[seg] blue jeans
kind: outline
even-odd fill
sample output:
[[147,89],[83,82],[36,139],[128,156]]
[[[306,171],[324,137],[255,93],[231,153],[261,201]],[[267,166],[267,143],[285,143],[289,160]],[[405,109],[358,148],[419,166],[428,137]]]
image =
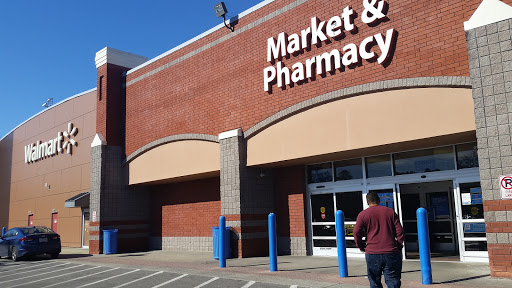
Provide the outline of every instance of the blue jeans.
[[382,288],[381,279],[382,272],[384,274],[385,282],[388,288],[398,288],[401,286],[401,282],[402,258],[401,253],[393,253],[391,254],[366,254],[365,256],[367,264],[367,269],[368,277],[370,284],[370,288]]

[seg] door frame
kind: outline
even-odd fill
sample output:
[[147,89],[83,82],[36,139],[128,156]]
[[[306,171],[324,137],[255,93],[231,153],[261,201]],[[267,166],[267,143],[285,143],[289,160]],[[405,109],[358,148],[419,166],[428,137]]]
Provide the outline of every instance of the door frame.
[[[364,185],[361,183],[351,183],[351,185],[346,185],[342,186],[336,185],[321,185],[315,184],[318,186],[328,186],[323,188],[308,191],[308,221],[309,223],[308,228],[312,254],[316,256],[337,256],[337,247],[325,248],[327,247],[314,247],[314,239],[323,239],[336,240],[336,236],[313,236],[313,226],[318,225],[335,225],[335,222],[321,222],[315,225],[312,221],[312,196],[330,194],[333,198],[334,212],[336,212],[336,193],[361,191],[363,204],[363,209],[365,209],[365,197],[366,193],[364,189]],[[356,248],[347,248],[347,255],[356,258],[360,258],[364,257],[364,254]],[[359,178],[358,182],[362,182]]]
[[[85,234],[84,230],[85,226],[85,213],[88,212],[90,213],[89,208],[85,208],[83,209],[82,210],[81,232],[81,247],[84,248],[89,248],[89,246],[85,246],[84,243],[84,238]],[[90,222],[90,219],[89,220]]]
[[[487,263],[489,261],[488,256],[488,251],[465,251],[464,241],[468,241],[464,236],[463,223],[485,223],[485,219],[468,219],[466,220],[462,219],[462,208],[460,188],[460,184],[476,182],[480,182],[480,177],[474,177],[462,177],[454,179],[454,190],[455,208],[457,212],[457,228],[458,232],[460,257],[460,261],[483,262]],[[477,240],[487,241],[487,237],[476,237],[471,240],[479,239]]]

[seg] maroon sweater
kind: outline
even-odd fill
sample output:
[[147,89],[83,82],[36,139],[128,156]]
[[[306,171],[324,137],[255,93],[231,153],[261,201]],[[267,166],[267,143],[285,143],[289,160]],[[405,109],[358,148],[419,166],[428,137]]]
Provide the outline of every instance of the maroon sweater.
[[[356,244],[359,249],[363,250],[368,254],[387,254],[400,252],[403,246],[404,236],[403,230],[397,215],[392,209],[382,206],[372,206],[361,212],[358,214],[356,225],[353,232]],[[362,239],[365,235],[366,237],[366,247]]]

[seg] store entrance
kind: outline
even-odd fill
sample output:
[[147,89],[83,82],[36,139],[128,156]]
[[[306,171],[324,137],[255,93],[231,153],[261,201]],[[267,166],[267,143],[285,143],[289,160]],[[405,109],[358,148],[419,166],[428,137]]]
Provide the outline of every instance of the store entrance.
[[438,182],[431,182],[407,184],[400,184],[399,186],[402,218],[405,235],[405,251],[407,259],[415,259],[419,258],[418,247],[418,240],[416,214],[416,210],[420,207],[426,208],[428,215],[430,243],[432,258],[443,258],[443,260],[459,260],[459,254],[454,201],[453,196],[453,181],[440,181]]

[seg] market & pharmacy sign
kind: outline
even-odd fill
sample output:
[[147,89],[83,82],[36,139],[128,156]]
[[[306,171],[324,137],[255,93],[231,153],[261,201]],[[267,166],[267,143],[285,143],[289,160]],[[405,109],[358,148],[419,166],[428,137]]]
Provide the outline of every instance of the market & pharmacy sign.
[[[331,51],[305,60],[305,63],[299,62],[292,65],[291,69],[285,66],[280,60],[285,57],[299,53],[323,42],[327,44],[336,42],[329,39],[337,40],[344,37],[344,31],[354,34],[358,31],[354,23],[357,14],[350,6],[346,6],[340,15],[333,16],[327,21],[321,21],[316,17],[311,18],[311,25],[297,33],[288,35],[284,32],[280,33],[276,39],[272,37],[267,39],[267,61],[276,65],[264,68],[264,91],[270,92],[271,86],[277,83],[277,87],[305,81],[312,78],[317,74],[320,75],[334,70],[359,64],[362,59],[369,61],[375,60],[380,64],[385,65],[393,54],[398,33],[392,28],[386,31],[384,36],[381,32],[362,40],[358,47],[355,43],[346,44],[341,50],[335,48]],[[387,18],[388,6],[385,0],[363,0],[364,9],[360,21],[374,27]],[[381,52],[378,56],[371,48],[377,44]]]

